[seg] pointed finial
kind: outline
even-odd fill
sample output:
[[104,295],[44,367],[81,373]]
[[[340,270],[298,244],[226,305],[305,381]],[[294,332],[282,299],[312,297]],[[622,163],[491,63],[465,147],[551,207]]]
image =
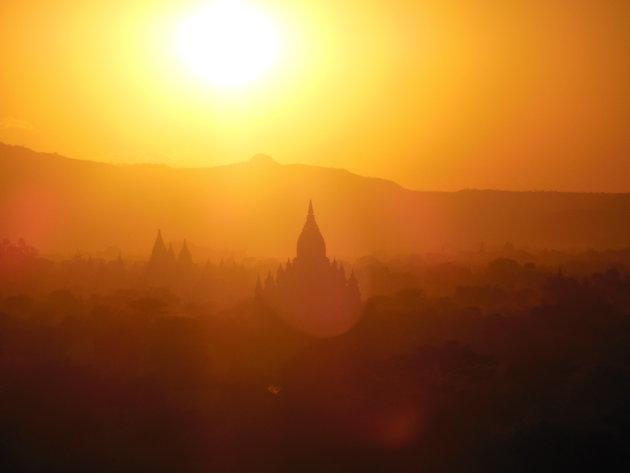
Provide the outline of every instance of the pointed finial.
[[263,296],[263,286],[261,280],[260,275],[258,275],[255,289],[254,294],[256,299],[261,299]]
[[312,203],[312,200],[309,200],[308,215],[310,216],[314,215]]

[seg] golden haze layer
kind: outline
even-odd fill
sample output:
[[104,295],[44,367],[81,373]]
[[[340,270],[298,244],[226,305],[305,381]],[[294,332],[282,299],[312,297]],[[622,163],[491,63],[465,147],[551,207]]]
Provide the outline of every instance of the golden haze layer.
[[282,161],[348,168],[361,174],[387,177],[413,189],[444,190],[468,188],[533,189],[628,192],[630,69],[628,59],[630,7],[627,1],[469,1],[405,0],[397,2],[250,0],[274,22],[283,43],[279,63],[255,84],[229,92],[218,89],[185,68],[175,46],[176,32],[189,13],[206,2],[165,0],[89,1],[4,0],[0,5],[0,140],[75,157],[112,162],[160,162],[176,166],[208,166],[241,161],[261,150]]

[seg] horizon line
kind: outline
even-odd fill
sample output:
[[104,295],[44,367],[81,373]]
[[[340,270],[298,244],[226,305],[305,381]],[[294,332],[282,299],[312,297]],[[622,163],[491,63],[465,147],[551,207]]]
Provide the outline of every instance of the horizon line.
[[[21,144],[12,144],[0,140],[0,146],[22,149],[35,154],[54,156],[68,160],[121,167],[141,166],[150,167],[158,167],[176,170],[204,170],[243,165],[300,166],[341,171],[348,173],[361,178],[387,182],[409,192],[436,193],[481,192],[524,193],[546,193],[624,195],[630,194],[630,190],[613,192],[607,191],[572,190],[538,189],[512,189],[467,187],[450,190],[426,190],[407,187],[389,178],[359,174],[346,168],[296,162],[285,163],[279,162],[271,156],[263,152],[256,152],[249,159],[228,163],[205,166],[174,166],[170,164],[155,162],[107,161],[96,158],[79,158],[67,156],[55,151],[41,151],[33,149]],[[268,161],[263,163],[255,163],[256,157],[264,157]]]

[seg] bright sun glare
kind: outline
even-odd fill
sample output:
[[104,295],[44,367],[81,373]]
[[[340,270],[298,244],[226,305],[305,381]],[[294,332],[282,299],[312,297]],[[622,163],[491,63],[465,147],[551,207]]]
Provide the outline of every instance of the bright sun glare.
[[248,83],[259,77],[269,69],[276,60],[279,52],[279,36],[274,26],[263,13],[251,6],[236,0],[215,0],[193,13],[183,24],[180,30],[178,41],[179,50],[186,65],[199,74],[217,85],[227,87],[237,87]]

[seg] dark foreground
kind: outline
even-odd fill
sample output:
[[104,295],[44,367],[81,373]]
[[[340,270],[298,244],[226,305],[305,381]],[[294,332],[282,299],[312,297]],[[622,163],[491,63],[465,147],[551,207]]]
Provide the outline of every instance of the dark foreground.
[[[4,472],[420,472],[626,472],[630,466],[630,273],[617,269],[575,277],[502,261],[470,277],[469,283],[442,297],[411,288],[368,298],[362,319],[354,329],[335,339],[319,340],[298,334],[253,300],[220,314],[180,299],[167,290],[133,289],[105,295],[79,296],[66,289],[39,295],[5,295],[0,302],[0,456]],[[492,284],[488,278],[490,270],[504,271]]]

